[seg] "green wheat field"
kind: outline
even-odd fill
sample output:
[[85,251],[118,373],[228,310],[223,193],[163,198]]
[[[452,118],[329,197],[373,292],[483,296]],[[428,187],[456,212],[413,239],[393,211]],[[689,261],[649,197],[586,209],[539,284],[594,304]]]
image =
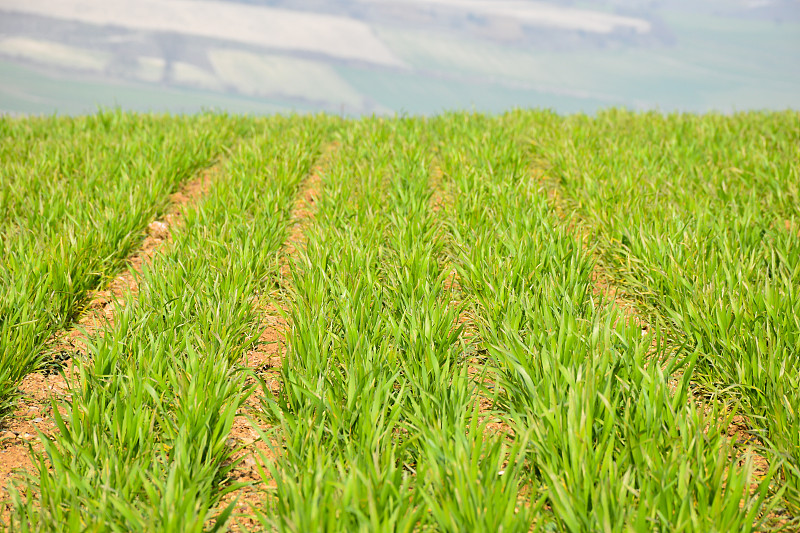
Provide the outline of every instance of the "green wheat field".
[[[104,111],[82,117],[0,118],[0,432],[24,421],[31,380],[65,383],[62,393],[45,391],[35,420],[43,428],[20,439],[9,429],[0,440],[0,458],[21,457],[4,478],[2,524],[11,531],[548,532],[726,532],[800,529],[800,113],[794,111],[696,115],[603,111],[592,117],[519,110],[495,116],[459,112],[432,117],[344,119],[328,115],[253,117],[208,114],[173,116]],[[123,275],[128,277],[101,319],[87,322],[93,299]],[[170,231],[151,254],[133,266],[154,221]]]

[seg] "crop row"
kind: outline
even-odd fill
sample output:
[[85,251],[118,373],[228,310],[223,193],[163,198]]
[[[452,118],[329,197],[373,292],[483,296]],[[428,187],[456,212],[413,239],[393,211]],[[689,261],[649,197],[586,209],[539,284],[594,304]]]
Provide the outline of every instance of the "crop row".
[[730,117],[662,116],[612,112],[590,120],[578,117],[556,121],[543,131],[536,149],[569,207],[575,209],[592,241],[596,242],[604,267],[643,310],[661,323],[674,342],[699,357],[692,378],[704,394],[727,403],[746,417],[753,436],[763,443],[762,453],[780,467],[780,481],[785,484],[783,515],[800,516],[800,164],[800,117],[795,113],[770,114],[752,113]]
[[[230,121],[220,128],[208,150],[238,137],[208,195],[188,210],[169,247],[142,270],[138,291],[117,303],[114,320],[89,339],[88,353],[77,360],[70,400],[53,407],[60,431],[37,458],[38,471],[14,494],[14,526],[23,530],[199,531],[224,529],[235,505],[219,508],[224,495],[239,488],[227,479],[237,454],[224,443],[248,393],[240,358],[259,339],[259,313],[287,261],[291,272],[280,300],[290,325],[277,396],[265,388],[260,411],[265,442],[274,443],[261,474],[266,496],[252,511],[267,531],[748,531],[796,514],[798,482],[798,332],[800,269],[797,201],[799,128],[796,114],[692,117],[607,113],[591,118],[516,111],[496,118],[463,113],[427,119],[367,119],[345,122],[325,117]],[[337,148],[327,158],[303,247],[284,247],[295,197],[323,147],[333,140]],[[728,427],[736,414],[744,414],[769,464],[757,472],[752,455],[728,436]],[[126,232],[131,243],[197,161],[174,159],[176,178]],[[19,210],[3,228],[4,243],[19,239],[11,228],[40,228],[30,233],[49,247],[47,224]],[[610,275],[616,287],[639,306],[634,318],[594,284],[598,270]],[[45,340],[67,321],[50,320],[30,350],[38,358]],[[21,153],[39,141],[21,134],[19,146],[1,145],[5,153]],[[94,253],[70,244],[64,247],[78,265]],[[38,202],[62,205],[56,193],[41,193]],[[116,254],[101,272],[112,273],[124,256]],[[71,289],[73,315],[85,294]],[[3,205],[17,205],[25,195],[2,196]],[[111,115],[96,119],[125,123],[129,116]],[[136,180],[170,173],[139,171]]]
[[[548,119],[523,115],[479,126],[465,124],[446,133],[443,169],[455,190],[456,262],[462,282],[478,298],[482,337],[492,358],[501,392],[496,403],[519,439],[525,439],[526,482],[554,513],[536,520],[536,525],[570,531],[734,531],[751,529],[768,486],[763,482],[751,496],[750,464],[739,469],[725,436],[726,417],[714,410],[708,412],[686,400],[696,354],[675,354],[668,350],[657,329],[644,336],[639,325],[621,315],[615,304],[595,295],[592,284],[593,258],[580,239],[554,218],[539,183],[529,179],[531,168],[526,146]],[[466,140],[461,147],[451,139]]]
[[225,443],[236,412],[246,397],[245,376],[237,367],[238,358],[257,338],[258,319],[254,313],[254,292],[270,285],[286,230],[294,195],[320,149],[324,123],[309,121],[277,120],[258,127],[231,154],[222,173],[224,178],[203,201],[185,211],[184,224],[173,232],[173,245],[143,268],[137,296],[129,294],[118,304],[115,320],[89,339],[87,356],[76,361],[76,376],[71,384],[72,399],[53,412],[60,429],[53,442],[45,441],[46,453],[38,458],[38,473],[14,497],[16,526],[22,530],[82,531],[93,530],[160,531],[201,531],[213,518],[220,529],[232,508],[215,517],[210,511],[223,494],[232,451]]
[[[531,529],[572,531],[657,529],[675,531],[748,530],[759,522],[775,465],[760,484],[753,476],[751,459],[733,450],[725,432],[732,416],[713,405],[709,410],[690,401],[690,384],[699,353],[676,353],[655,330],[643,338],[639,325],[624,319],[612,303],[595,298],[592,287],[593,256],[551,214],[546,198],[531,179],[526,139],[537,123],[521,115],[496,120],[458,115],[424,123],[363,122],[353,126],[326,175],[316,223],[308,233],[308,249],[296,260],[290,350],[282,371],[283,390],[277,403],[265,401],[265,411],[280,422],[277,434],[284,448],[263,481],[278,484],[261,522],[280,531],[359,530],[527,531]],[[468,343],[457,324],[468,301],[478,317],[479,343]],[[446,199],[444,208],[433,210],[430,186],[438,165]],[[490,429],[493,418],[505,422],[508,431],[496,433]],[[449,283],[452,261],[460,289]]]
[[[263,525],[283,531],[409,531],[431,520],[424,511],[426,505],[451,505],[434,465],[425,456],[436,446],[444,446],[456,432],[452,426],[465,417],[466,380],[457,380],[458,334],[452,327],[457,316],[443,288],[445,272],[438,261],[442,248],[429,208],[428,178],[431,161],[424,144],[425,134],[419,122],[367,120],[342,131],[340,148],[328,163],[313,226],[307,231],[307,247],[293,260],[290,351],[282,366],[282,390],[277,402],[265,400],[265,413],[278,419],[278,436],[283,448],[269,475],[277,483],[274,497],[260,514]],[[428,486],[433,493],[418,489],[418,485]]]
[[23,121],[3,120],[0,125],[0,258],[0,418],[6,415],[12,407],[18,383],[24,376],[40,367],[45,359],[45,348],[52,335],[68,325],[80,311],[89,291],[96,288],[121,268],[126,257],[140,242],[142,231],[153,218],[164,211],[173,192],[199,169],[209,165],[230,139],[235,122],[211,115],[180,119],[130,115],[106,111],[93,116],[71,119],[34,119]]

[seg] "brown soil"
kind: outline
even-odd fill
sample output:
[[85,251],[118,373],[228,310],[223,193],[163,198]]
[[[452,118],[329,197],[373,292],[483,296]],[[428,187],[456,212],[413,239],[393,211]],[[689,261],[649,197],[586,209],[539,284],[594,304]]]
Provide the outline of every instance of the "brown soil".
[[306,179],[295,201],[292,214],[292,222],[288,239],[285,243],[280,270],[282,281],[285,284],[290,276],[290,258],[296,257],[300,250],[304,249],[307,241],[306,232],[313,222],[317,208],[317,203],[321,193],[322,181],[322,174],[327,167],[332,156],[337,151],[339,146],[337,142],[333,142],[325,148],[312,172]]
[[[255,376],[247,378],[246,385],[253,388],[253,392],[235,418],[228,440],[228,445],[240,449],[234,454],[233,461],[238,461],[228,476],[230,484],[244,483],[246,485],[225,495],[217,507],[223,509],[235,501],[234,513],[227,526],[233,531],[248,530],[258,526],[258,522],[253,516],[253,510],[260,507],[266,497],[260,470],[267,472],[267,466],[263,459],[270,461],[274,459],[275,441],[268,444],[263,441],[259,432],[269,433],[273,426],[260,418],[263,408],[264,391],[260,385],[259,380],[263,382],[270,393],[277,397],[280,385],[280,371],[286,348],[285,338],[288,326],[278,307],[271,305],[262,310],[262,332],[256,345],[245,357],[243,365],[252,371]],[[274,486],[269,482],[267,487]]]
[[[257,380],[262,380],[269,392],[276,397],[280,389],[280,370],[287,350],[286,338],[289,327],[285,314],[288,306],[285,302],[286,292],[291,281],[291,262],[305,247],[307,241],[306,232],[313,223],[322,186],[322,174],[338,145],[332,142],[323,152],[313,171],[305,180],[296,198],[292,211],[289,235],[282,251],[279,272],[282,290],[270,296],[270,302],[260,310],[262,331],[257,344],[246,356],[243,365],[257,376],[248,378],[247,385],[255,387],[244,408],[238,414],[234,421],[229,440],[230,445],[241,448],[235,455],[234,459],[239,461],[229,474],[230,483],[244,483],[248,485],[227,494],[217,506],[221,510],[236,501],[234,513],[228,524],[230,531],[246,531],[259,527],[259,523],[253,515],[255,510],[262,510],[268,497],[267,490],[275,487],[270,478],[267,462],[274,461],[277,443],[274,439],[268,444],[261,439],[259,433],[269,433],[274,428],[261,418],[264,391]],[[266,486],[262,477],[262,471],[266,477]]]
[[752,456],[753,466],[753,477],[754,481],[751,485],[751,490],[755,491],[758,483],[762,481],[769,471],[769,463],[767,459],[761,455],[753,451],[753,448],[758,448],[764,445],[760,440],[752,435],[751,427],[746,418],[740,415],[736,415],[727,429],[727,436],[734,445],[743,452],[740,457],[749,452]]
[[796,235],[800,239],[800,223],[793,224],[791,220],[786,219],[784,222],[784,227],[787,232]]
[[[8,489],[26,473],[36,473],[30,450],[41,452],[43,447],[42,437],[52,440],[57,430],[52,414],[52,400],[59,404],[69,399],[69,383],[74,375],[73,358],[86,357],[86,339],[101,333],[104,324],[113,322],[115,305],[121,304],[124,293],[136,294],[138,285],[134,272],[140,273],[143,265],[150,262],[164,244],[171,241],[170,228],[181,224],[184,208],[207,192],[221,168],[221,163],[217,163],[186,184],[170,197],[170,206],[165,216],[149,224],[146,236],[140,248],[126,260],[127,269],[111,280],[105,288],[89,293],[86,307],[74,326],[50,339],[46,349],[56,362],[56,367],[29,374],[20,382],[19,389],[21,394],[13,413],[0,423],[0,500],[8,500]],[[0,512],[4,524],[9,520],[10,510],[6,503]]]
[[447,197],[442,187],[443,173],[441,169],[438,165],[434,165],[430,173],[430,188],[433,190],[430,202],[431,211],[435,214],[439,213],[439,211],[446,207],[451,199]]
[[[443,172],[438,165],[434,164],[431,168],[429,186],[432,192],[429,204],[431,213],[438,217],[446,216],[448,211],[454,204],[454,199],[451,192],[445,186]],[[487,436],[502,434],[506,436],[512,435],[513,431],[508,424],[495,416],[492,412],[495,408],[493,401],[484,390],[479,390],[475,398],[480,416],[480,421]],[[479,332],[478,318],[473,309],[468,306],[459,313],[453,326],[462,328],[461,338],[468,350],[476,351],[480,350],[482,343]],[[465,362],[467,374],[476,384],[481,384],[491,390],[496,386],[494,378],[490,373],[486,372],[486,361],[484,357],[472,356]],[[449,272],[443,283],[444,293],[450,295],[449,307],[457,307],[464,304],[464,300],[458,298],[463,295],[459,277],[457,271],[451,267]],[[445,225],[441,221],[437,220],[440,225],[438,237],[447,241],[448,235]]]

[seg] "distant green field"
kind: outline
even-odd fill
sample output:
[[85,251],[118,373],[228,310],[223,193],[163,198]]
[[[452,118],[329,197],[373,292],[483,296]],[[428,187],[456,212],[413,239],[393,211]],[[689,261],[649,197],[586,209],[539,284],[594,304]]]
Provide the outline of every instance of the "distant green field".
[[234,113],[269,114],[277,112],[302,112],[311,109],[295,102],[284,102],[233,95],[227,95],[206,91],[161,87],[135,82],[128,83],[103,80],[88,81],[78,76],[46,73],[38,69],[21,66],[10,62],[0,61],[0,78],[4,79],[0,87],[0,113],[9,111],[32,114],[83,114],[96,112],[99,108],[120,107],[130,111],[152,112],[193,113],[208,110],[216,110]]
[[[496,116],[461,112],[429,118],[343,118],[327,115],[256,118],[207,114],[176,117],[109,112],[78,118],[0,118],[0,406],[6,419],[13,418],[16,389],[23,377],[48,365],[53,338],[80,317],[90,292],[107,284],[142,241],[146,225],[169,209],[169,195],[210,164],[218,165],[206,194],[182,209],[182,223],[171,228],[173,237],[138,274],[139,290],[125,293],[113,319],[90,334],[87,355],[73,357],[76,376],[52,412],[59,431],[33,455],[37,473],[19,478],[11,492],[10,528],[23,531],[221,531],[247,515],[262,531],[561,531],[763,531],[800,525],[800,112],[705,115],[600,111],[593,117],[520,110]],[[234,420],[244,411],[260,429],[265,444],[255,500],[236,501],[242,487],[231,480],[247,444],[231,439]],[[245,361],[263,332],[282,317],[287,348],[276,368],[278,391]]]

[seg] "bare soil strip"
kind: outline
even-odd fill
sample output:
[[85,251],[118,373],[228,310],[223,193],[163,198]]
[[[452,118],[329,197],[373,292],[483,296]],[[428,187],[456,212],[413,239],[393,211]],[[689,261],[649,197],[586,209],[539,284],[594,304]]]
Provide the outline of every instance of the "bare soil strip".
[[[486,355],[483,349],[478,324],[479,318],[475,313],[473,306],[467,306],[461,310],[453,326],[455,328],[461,327],[462,331],[460,337],[464,343],[466,355],[467,373],[477,384],[481,384],[491,391],[495,386],[492,376],[486,374]],[[456,204],[452,194],[444,185],[442,168],[434,161],[430,174],[429,186],[432,192],[429,204],[430,211],[436,218],[439,225],[440,237],[446,244],[449,238],[447,227],[442,217],[447,217],[449,210]],[[478,390],[476,399],[487,434],[501,433],[510,434],[510,426],[494,417],[491,412],[494,407],[492,398],[488,397],[484,390]],[[453,265],[446,265],[449,271],[444,283],[444,292],[450,295],[449,307],[458,307],[463,305],[465,295],[462,290],[458,273]]]
[[[242,364],[264,382],[271,393],[277,397],[280,387],[280,371],[286,352],[286,337],[290,326],[285,317],[288,306],[286,294],[291,282],[291,262],[305,247],[307,240],[306,231],[313,224],[322,187],[322,176],[339,144],[333,142],[325,148],[309,176],[305,179],[293,205],[289,235],[282,250],[279,266],[279,289],[269,295],[269,302],[259,309],[262,332],[256,345],[245,357]],[[235,458],[238,462],[229,474],[230,482],[248,484],[224,496],[218,506],[221,510],[235,501],[236,507],[228,526],[231,531],[246,531],[260,526],[252,515],[253,510],[263,505],[265,498],[265,490],[259,470],[268,471],[262,457],[270,461],[276,458],[273,450],[277,442],[267,443],[260,439],[259,432],[268,432],[272,426],[259,419],[264,392],[253,377],[247,380],[247,386],[256,385],[244,408],[235,418],[228,443],[232,447],[241,448]]]
[[[49,341],[47,349],[55,362],[54,366],[26,375],[19,387],[21,394],[14,412],[0,424],[0,500],[7,501],[10,484],[19,479],[22,473],[36,473],[29,451],[41,451],[43,446],[39,432],[46,438],[51,439],[57,430],[52,415],[51,399],[69,400],[69,384],[73,371],[73,358],[86,356],[86,339],[100,332],[104,324],[114,322],[115,306],[122,302],[123,295],[129,292],[135,294],[139,291],[135,273],[141,273],[143,265],[150,263],[157,252],[167,243],[171,242],[171,228],[181,225],[185,208],[195,202],[209,190],[221,171],[222,163],[218,162],[213,166],[203,170],[195,178],[183,185],[179,191],[171,195],[167,214],[149,224],[146,236],[140,248],[125,260],[128,267],[116,277],[103,289],[95,291],[89,295],[87,306],[73,327],[56,335]],[[0,512],[3,521],[7,521],[10,511],[6,503]]]
[[306,230],[312,225],[317,209],[317,203],[321,193],[322,183],[321,175],[327,167],[332,156],[338,148],[338,142],[333,142],[324,149],[313,171],[304,183],[301,191],[296,199],[293,211],[290,233],[286,243],[284,254],[282,254],[282,266],[281,273],[288,276],[289,270],[290,258],[295,257],[300,250],[305,248],[306,242]]

